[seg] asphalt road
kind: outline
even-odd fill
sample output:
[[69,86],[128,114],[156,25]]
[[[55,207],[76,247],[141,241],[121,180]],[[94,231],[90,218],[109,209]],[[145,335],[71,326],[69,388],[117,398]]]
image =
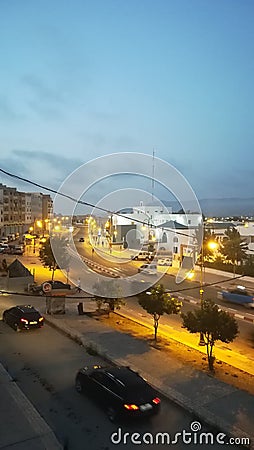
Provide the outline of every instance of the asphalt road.
[[[173,404],[168,399],[163,399],[161,412],[158,416],[133,423],[123,424],[125,423],[111,424],[104,413],[92,400],[78,394],[74,388],[74,378],[76,372],[82,365],[104,363],[100,358],[88,355],[83,348],[60,333],[46,325],[40,330],[17,333],[1,321],[0,326],[1,341],[0,352],[1,361],[13,377],[21,389],[52,428],[60,441],[66,445],[65,450],[110,450],[114,448],[131,450],[138,446],[130,441],[133,432],[140,433],[142,444],[139,444],[139,448],[144,449],[149,447],[149,443],[143,443],[144,433],[150,433],[154,439],[157,433],[167,432],[173,440],[176,433],[180,433],[184,430],[189,433],[191,424],[196,420],[192,415]],[[180,450],[186,447],[190,449],[198,448],[221,449],[222,445],[215,442],[213,445],[183,444],[179,436],[179,442],[173,446]],[[120,428],[122,439],[115,435],[115,439],[119,441],[116,445],[111,442],[111,435]],[[214,440],[218,431],[208,428],[202,423],[202,432],[210,431]],[[149,448],[164,449],[166,444],[153,444]],[[191,438],[192,443],[197,433],[191,432]],[[130,433],[125,436],[126,442],[123,441],[123,433]],[[240,448],[230,444],[230,449]]]
[[[233,349],[253,359],[254,335],[254,323],[249,322],[236,318],[239,328],[239,334],[235,341],[229,345]],[[199,300],[199,290],[200,286],[198,281],[193,281],[185,280],[180,283],[176,283],[175,275],[170,274],[170,267],[168,273],[162,276],[162,282],[166,288],[182,297],[191,298]],[[204,298],[209,298],[213,300],[224,309],[233,313],[246,314],[250,317],[254,317],[254,311],[241,305],[225,303],[217,298],[217,294],[222,289],[216,285],[204,287]],[[117,264],[117,262],[112,263],[107,258],[103,258],[94,251],[92,260],[104,266],[118,271],[123,276],[132,275],[137,272],[137,268],[142,263],[134,261]],[[79,253],[91,259],[91,250],[86,237],[86,243],[79,243],[79,237],[84,235],[84,230],[81,228],[75,237],[75,244]],[[165,324],[180,329],[182,324],[181,317],[173,315],[171,316],[164,316],[161,321]],[[137,305],[137,301],[133,298],[129,297],[126,301],[128,307],[135,312],[137,317],[142,314],[142,309]],[[205,276],[205,282],[208,284],[216,282],[219,280],[226,286],[225,278],[206,273]],[[183,302],[183,306],[182,311],[184,312],[198,308],[198,305],[194,305],[188,302]],[[232,283],[232,278],[228,283]]]
[[[216,343],[216,347],[234,350],[235,351],[245,356],[254,361],[254,354],[253,350],[254,346],[254,324],[243,320],[238,320],[239,334],[233,342],[229,344],[218,342]],[[131,317],[142,318],[142,322],[152,325],[152,319],[150,315],[142,308],[139,305],[136,297],[131,297],[126,300],[126,306],[121,308],[120,313],[125,313],[125,311],[130,314]],[[168,329],[174,329],[183,332],[182,325],[182,320],[180,315],[163,315],[160,321],[159,331],[164,324],[170,328]],[[198,308],[198,306],[188,303],[183,302],[182,312],[192,311]]]

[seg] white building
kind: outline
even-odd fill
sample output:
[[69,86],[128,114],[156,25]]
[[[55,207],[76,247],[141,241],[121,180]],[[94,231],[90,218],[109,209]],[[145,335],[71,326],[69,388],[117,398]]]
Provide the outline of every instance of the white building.
[[111,221],[112,225],[111,234],[116,242],[128,242],[129,247],[133,248],[137,248],[150,242],[156,242],[157,250],[164,249],[173,255],[175,259],[181,259],[182,255],[190,255],[194,253],[194,246],[196,249],[196,232],[202,223],[202,217],[200,213],[196,213],[180,211],[179,213],[173,213],[171,208],[167,208],[163,206],[153,206],[140,204],[141,205],[123,209],[112,215]]
[[252,254],[254,254],[254,222],[247,222],[243,224],[241,224],[236,226],[237,231],[239,232],[241,237],[246,244],[248,244],[248,249],[247,253]]

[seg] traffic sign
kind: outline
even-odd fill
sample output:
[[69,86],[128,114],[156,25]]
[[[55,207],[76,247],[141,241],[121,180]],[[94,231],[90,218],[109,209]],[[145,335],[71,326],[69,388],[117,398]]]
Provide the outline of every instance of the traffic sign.
[[43,282],[42,289],[44,293],[48,293],[51,292],[52,288],[51,284],[47,282],[45,282],[44,284]]

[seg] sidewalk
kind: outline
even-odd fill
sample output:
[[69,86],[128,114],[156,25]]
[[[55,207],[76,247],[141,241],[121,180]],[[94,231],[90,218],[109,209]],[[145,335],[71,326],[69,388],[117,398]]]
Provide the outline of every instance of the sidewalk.
[[224,383],[211,376],[186,365],[175,359],[149,346],[146,342],[124,333],[112,329],[108,326],[86,316],[78,316],[76,306],[68,305],[67,315],[61,316],[52,316],[46,315],[46,322],[64,332],[73,339],[86,347],[91,347],[100,355],[116,364],[128,365],[135,369],[163,394],[174,402],[196,415],[202,421],[221,430],[228,436],[250,438],[251,445],[246,447],[254,449],[253,421],[254,413],[254,405],[253,396],[230,385]]
[[25,396],[1,364],[0,365],[0,416],[2,419],[0,423],[0,448],[7,450],[59,450],[63,448],[56,438],[53,432],[44,420]]

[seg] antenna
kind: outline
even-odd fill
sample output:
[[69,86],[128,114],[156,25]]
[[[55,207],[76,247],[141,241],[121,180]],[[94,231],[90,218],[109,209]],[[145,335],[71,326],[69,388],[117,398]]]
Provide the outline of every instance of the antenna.
[[152,203],[154,200],[154,183],[155,167],[155,151],[153,148],[153,152],[152,157],[153,157],[152,166]]

